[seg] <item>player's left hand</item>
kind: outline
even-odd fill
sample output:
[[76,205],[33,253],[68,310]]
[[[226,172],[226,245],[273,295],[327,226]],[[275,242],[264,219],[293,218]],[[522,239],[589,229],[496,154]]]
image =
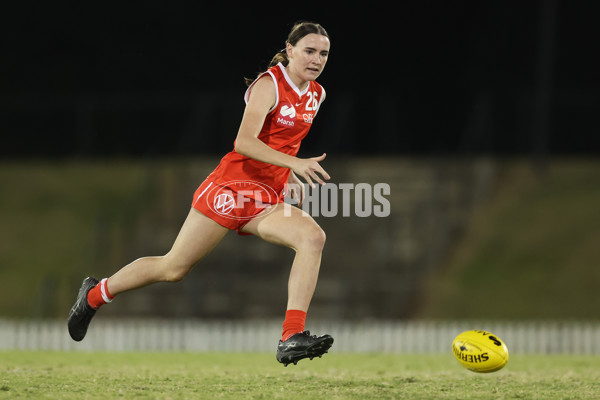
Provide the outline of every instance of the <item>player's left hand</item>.
[[326,155],[324,152],[321,156],[309,158],[301,158],[291,157],[293,161],[293,165],[288,166],[292,171],[304,178],[309,185],[314,189],[316,187],[314,181],[321,185],[325,185],[325,180],[329,180],[330,178],[329,174],[323,169],[319,163],[325,159]]

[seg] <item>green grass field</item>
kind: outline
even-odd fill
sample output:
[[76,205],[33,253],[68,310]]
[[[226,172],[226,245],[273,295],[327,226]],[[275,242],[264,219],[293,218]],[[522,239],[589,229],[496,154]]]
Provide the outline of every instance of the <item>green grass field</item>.
[[92,353],[70,352],[11,352],[0,352],[0,399],[29,398],[76,399],[93,398],[158,399],[432,399],[600,399],[600,357],[578,356],[514,356],[503,370],[490,374],[477,374],[466,370],[449,354],[439,355],[328,354],[321,359],[304,360],[295,366],[284,367],[275,361],[274,354],[200,353]]

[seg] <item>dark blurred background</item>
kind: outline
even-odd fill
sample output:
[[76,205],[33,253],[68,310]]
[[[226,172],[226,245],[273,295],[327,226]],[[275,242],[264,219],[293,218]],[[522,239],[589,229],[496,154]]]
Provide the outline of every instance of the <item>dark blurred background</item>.
[[[549,1],[513,2],[497,1],[429,1],[370,4],[209,2],[23,2],[2,6],[0,90],[0,175],[3,188],[0,277],[5,286],[0,315],[50,317],[65,315],[84,275],[107,276],[136,257],[167,252],[188,209],[193,191],[232,146],[243,111],[244,79],[264,70],[297,20],[321,22],[331,37],[331,55],[319,82],[327,89],[327,98],[299,155],[329,154],[324,164],[336,182],[387,182],[392,186],[390,218],[317,218],[329,234],[323,270],[312,313],[324,318],[486,317],[486,309],[474,307],[463,294],[503,296],[526,270],[512,307],[496,307],[491,317],[569,316],[590,317],[597,300],[596,246],[600,179],[598,174],[600,95],[597,15],[587,2]],[[281,315],[291,253],[250,238],[237,238],[232,233],[206,262],[204,268],[178,285],[158,285],[132,294],[106,313],[151,316],[268,317]],[[566,293],[563,287],[565,274],[574,280]],[[542,303],[555,299],[558,307],[544,308]]]
[[320,81],[328,91],[328,104],[303,148],[308,154],[327,149],[329,153],[380,154],[484,153],[489,154],[594,154],[599,148],[597,117],[600,104],[599,64],[594,56],[598,32],[594,11],[584,2],[549,0],[525,2],[425,1],[387,5],[375,3],[354,6],[323,3],[309,7],[228,2],[127,2],[98,4],[82,2],[23,3],[3,12],[1,86],[3,144],[0,151],[3,157],[40,156],[44,157],[142,155],[220,154],[230,149],[243,109],[244,76],[253,77],[283,45],[292,24],[298,20],[314,20],[324,25],[331,36],[331,57]]

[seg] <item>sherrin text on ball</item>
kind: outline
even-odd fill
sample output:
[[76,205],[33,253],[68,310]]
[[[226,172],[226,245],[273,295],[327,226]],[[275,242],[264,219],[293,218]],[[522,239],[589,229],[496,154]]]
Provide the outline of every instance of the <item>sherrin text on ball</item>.
[[472,371],[482,373],[493,372],[502,368],[507,364],[509,357],[508,349],[504,342],[496,335],[490,332],[479,330],[468,330],[458,335],[454,340],[452,344],[453,353],[456,359],[466,368]]

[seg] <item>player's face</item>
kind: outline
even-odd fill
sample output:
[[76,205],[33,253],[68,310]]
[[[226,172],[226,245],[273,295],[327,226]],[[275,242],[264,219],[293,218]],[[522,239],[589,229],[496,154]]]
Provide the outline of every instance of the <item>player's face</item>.
[[320,75],[324,68],[328,58],[330,46],[329,38],[325,36],[317,34],[308,34],[298,41],[295,46],[288,45],[288,57],[290,61],[290,66],[301,81],[313,81]]

